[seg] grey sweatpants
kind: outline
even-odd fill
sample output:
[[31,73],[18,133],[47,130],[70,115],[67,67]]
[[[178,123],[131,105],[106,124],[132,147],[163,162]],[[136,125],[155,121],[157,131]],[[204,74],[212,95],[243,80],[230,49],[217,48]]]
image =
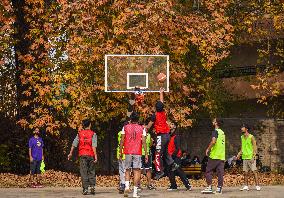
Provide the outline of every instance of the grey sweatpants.
[[82,187],[85,189],[86,189],[90,186],[94,187],[96,183],[95,167],[94,158],[90,156],[80,156],[80,171],[82,183]]
[[125,184],[125,160],[118,160],[119,164],[119,173],[120,181],[120,185],[123,184]]
[[215,169],[217,174],[218,180],[218,187],[222,187],[223,185],[224,168],[224,162],[223,160],[213,159],[209,159],[208,162],[206,169],[206,180],[208,185],[212,185],[213,172]]

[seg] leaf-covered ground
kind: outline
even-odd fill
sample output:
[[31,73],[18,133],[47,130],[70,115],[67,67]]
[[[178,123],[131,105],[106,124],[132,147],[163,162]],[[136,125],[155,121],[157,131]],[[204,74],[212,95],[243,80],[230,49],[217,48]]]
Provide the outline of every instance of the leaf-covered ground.
[[[42,182],[45,187],[81,187],[81,181],[79,176],[75,174],[70,173],[51,170],[47,170],[43,175],[43,182]],[[29,175],[20,176],[18,175],[6,173],[0,173],[0,188],[16,187],[23,188],[28,187],[29,183]],[[273,173],[260,173],[259,176],[261,185],[284,185],[284,175]],[[234,172],[226,173],[224,177],[224,186],[241,186],[243,181],[242,173]],[[97,176],[97,186],[104,187],[114,187],[118,186],[119,178],[118,174],[113,176]],[[165,177],[158,181],[152,181],[156,187],[167,187],[169,184],[168,178]],[[207,185],[204,178],[197,180],[190,180],[193,187],[202,187]],[[144,175],[142,178],[142,186],[145,186],[146,182]],[[214,178],[214,184],[216,185],[218,179]],[[253,178],[252,176],[249,183],[253,184]],[[182,184],[178,178],[178,183],[181,187]]]

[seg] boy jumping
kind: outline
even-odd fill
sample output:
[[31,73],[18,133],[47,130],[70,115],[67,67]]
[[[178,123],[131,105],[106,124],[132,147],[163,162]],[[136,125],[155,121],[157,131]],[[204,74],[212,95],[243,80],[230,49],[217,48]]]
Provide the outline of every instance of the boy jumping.
[[170,128],[168,124],[167,123],[167,118],[166,113],[164,109],[164,96],[163,98],[164,89],[160,87],[160,101],[157,102],[155,106],[156,107],[156,111],[152,116],[151,120],[148,124],[147,129],[149,130],[153,124],[157,135],[156,149],[155,158],[155,167],[157,171],[157,173],[155,177],[156,180],[158,180],[164,176],[164,172],[163,159],[165,159],[166,164],[171,167],[171,171],[176,171],[179,166],[177,165],[169,154],[167,150],[170,139]]

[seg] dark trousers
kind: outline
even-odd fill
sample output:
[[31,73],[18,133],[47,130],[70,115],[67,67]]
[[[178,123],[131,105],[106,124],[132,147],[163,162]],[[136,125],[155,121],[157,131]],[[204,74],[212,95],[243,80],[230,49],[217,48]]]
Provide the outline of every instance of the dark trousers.
[[[189,186],[190,184],[188,178],[187,178],[185,173],[184,172],[181,168],[179,168],[175,171],[171,171],[171,167],[169,166],[167,166],[168,175],[170,182],[170,187],[173,188],[177,188],[177,186],[175,176],[179,176],[184,185],[185,186]],[[173,158],[176,164],[177,163],[179,166],[181,163],[181,159],[177,157]]]
[[208,185],[212,185],[213,171],[217,170],[216,171],[218,179],[218,187],[222,187],[223,185],[224,168],[224,162],[223,160],[209,159],[208,162],[206,169],[206,180]]
[[174,161],[170,155],[168,153],[168,146],[170,139],[170,134],[168,133],[164,133],[166,134],[157,134],[157,142],[156,146],[155,161],[155,167],[157,171],[164,171],[163,160],[164,159],[167,165],[170,165],[174,163]]
[[84,189],[89,188],[87,187],[92,186],[94,187],[96,183],[95,167],[94,158],[90,156],[80,156],[80,172],[81,176],[82,186]]

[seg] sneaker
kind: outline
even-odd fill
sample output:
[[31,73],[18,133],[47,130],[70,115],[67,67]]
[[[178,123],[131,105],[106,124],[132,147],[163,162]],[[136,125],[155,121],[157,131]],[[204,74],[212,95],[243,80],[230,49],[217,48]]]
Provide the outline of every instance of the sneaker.
[[248,186],[244,186],[239,190],[242,191],[249,191],[249,187]]
[[173,163],[172,166],[171,170],[172,172],[176,171],[179,167],[179,165],[175,163]]
[[210,186],[206,188],[202,191],[201,192],[201,193],[206,194],[212,194],[213,192],[212,187]]
[[256,190],[259,191],[261,190],[261,187],[260,186],[256,186]]
[[148,185],[147,188],[149,190],[156,190],[156,188],[151,184],[152,185]]
[[128,197],[128,195],[130,191],[130,189],[125,189],[124,192],[124,197]]
[[35,185],[37,189],[38,188],[43,188],[43,185],[42,185],[39,183]]
[[29,187],[33,188],[37,188],[37,185],[34,183],[33,183],[29,185],[31,186]]
[[133,193],[133,198],[140,198],[140,197],[137,192],[136,194],[134,193]]
[[177,191],[177,187],[170,187],[166,190],[169,191]]
[[222,187],[217,187],[216,191],[213,193],[218,194],[222,194]]
[[158,171],[154,178],[156,180],[158,180],[164,176],[164,172],[160,171],[159,173]]
[[83,195],[87,195],[88,193],[88,189],[84,188],[82,193]]
[[120,185],[118,191],[119,189],[119,194],[123,194],[125,189],[125,184],[122,184]]
[[185,188],[186,186],[186,191],[191,191],[192,190],[192,186],[190,185],[186,185]]
[[91,194],[94,195],[95,195],[95,187],[93,185],[90,190]]

